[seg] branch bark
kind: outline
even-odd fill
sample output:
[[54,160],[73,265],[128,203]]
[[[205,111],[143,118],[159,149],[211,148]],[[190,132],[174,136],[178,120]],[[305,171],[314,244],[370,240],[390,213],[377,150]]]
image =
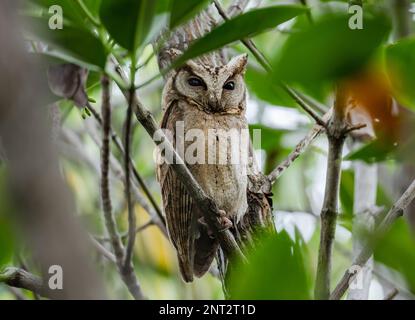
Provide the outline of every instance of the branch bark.
[[135,89],[132,87],[130,91],[126,116],[125,137],[125,149],[124,160],[125,182],[125,195],[127,203],[128,219],[128,242],[126,248],[126,253],[123,268],[128,269],[132,264],[132,259],[136,236],[136,218],[132,200],[131,197],[131,179],[130,177],[131,173],[130,150],[131,146],[132,116],[133,114],[132,109],[132,105],[133,97],[135,93]]
[[[401,216],[410,203],[414,200],[415,196],[415,179],[404,193],[392,207],[376,230],[375,233],[379,238],[386,233],[394,222]],[[351,281],[353,280],[356,275],[351,273],[347,270],[338,284],[332,293],[330,297],[331,300],[337,300],[341,298],[347,290]],[[368,244],[366,244],[357,256],[353,262],[352,266],[357,266],[362,267],[369,259],[373,253],[373,248]]]
[[[275,183],[278,179],[285,171],[285,170],[289,168],[294,161],[305,152],[308,147],[321,133],[325,131],[325,128],[319,125],[320,124],[315,124],[308,134],[299,142],[293,150],[284,161],[279,164],[268,176],[268,178],[271,184]],[[327,121],[331,118],[332,112],[330,109],[323,117],[323,121]]]
[[0,273],[0,282],[12,287],[17,288],[25,289],[33,292],[41,296],[46,297],[50,297],[47,287],[45,287],[41,278],[30,273],[22,269],[17,268],[13,267],[8,267]]
[[106,226],[111,239],[111,244],[113,248],[117,263],[117,266],[121,276],[128,289],[135,299],[143,299],[144,297],[137,279],[131,261],[128,265],[124,265],[125,251],[121,241],[119,237],[115,220],[112,210],[112,206],[109,185],[109,172],[110,150],[111,117],[110,93],[108,76],[102,76],[102,93],[103,91],[102,114],[103,140],[102,145],[102,157],[101,168],[102,172],[101,177],[101,193],[104,217]]
[[[141,188],[153,207],[160,223],[164,233],[166,224],[161,210],[156,201],[152,195],[146,184],[134,165],[132,158],[130,157],[131,168],[135,179]],[[117,133],[111,130],[111,138],[114,144],[123,156],[125,155],[125,152]],[[88,108],[99,125],[102,126],[102,121],[101,117],[97,111],[88,103]],[[145,209],[149,212],[151,211]],[[150,213],[151,217],[153,215]]]
[[331,272],[332,250],[336,227],[336,223],[338,212],[338,202],[341,172],[342,154],[343,147],[345,140],[347,127],[345,123],[345,114],[347,97],[345,93],[339,85],[336,91],[336,98],[333,111],[333,116],[327,127],[327,134],[329,146],[327,168],[325,193],[321,215],[321,230],[317,269],[315,289],[315,299],[328,299],[330,294],[330,280]]

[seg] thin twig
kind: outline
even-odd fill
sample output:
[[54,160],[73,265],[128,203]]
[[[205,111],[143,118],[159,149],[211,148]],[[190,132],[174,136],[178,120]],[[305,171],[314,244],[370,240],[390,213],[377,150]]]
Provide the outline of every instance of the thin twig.
[[102,123],[103,131],[102,154],[101,168],[102,172],[101,185],[101,194],[105,221],[106,227],[110,236],[112,245],[116,259],[118,268],[122,278],[131,293],[135,299],[143,299],[144,297],[142,293],[133,269],[130,263],[127,269],[123,264],[125,254],[123,246],[118,234],[115,220],[112,209],[109,186],[109,170],[110,148],[111,118],[110,93],[109,86],[109,81],[107,76],[102,76],[102,83],[103,99],[102,106]]
[[384,300],[394,300],[395,297],[399,294],[399,290],[396,288],[394,288],[389,294],[384,297]]
[[[164,231],[165,230],[166,222],[161,210],[151,193],[143,179],[137,170],[131,157],[130,156],[131,167],[134,177],[137,181],[147,198],[148,198],[156,213],[158,218],[163,226]],[[124,156],[125,152],[123,147],[117,134],[111,129],[111,138],[114,144],[119,151]],[[88,108],[100,126],[102,126],[102,121],[101,117],[97,111],[88,103]]]
[[[137,233],[141,232],[145,230],[149,227],[155,224],[153,220],[151,218],[150,220],[140,226],[136,227],[135,232]],[[110,241],[110,238],[106,237],[98,236],[94,236],[95,239],[101,242],[106,242]],[[123,233],[125,234],[120,234],[120,238],[123,240],[125,240],[128,236],[128,232]]]
[[109,251],[98,241],[92,236],[90,236],[90,239],[92,243],[99,253],[103,255],[106,258],[115,264],[117,264],[116,256]]
[[287,93],[296,101],[298,105],[300,105],[303,110],[313,118],[316,122],[316,123],[325,128],[327,126],[327,122],[322,119],[319,114],[315,111],[306,103],[300,97],[297,93],[286,85],[282,83],[282,86]]
[[128,268],[128,265],[131,263],[133,252],[136,236],[136,218],[134,210],[133,203],[131,197],[131,180],[130,176],[131,172],[130,151],[131,145],[132,118],[132,103],[135,92],[134,88],[131,88],[129,98],[126,117],[125,136],[125,152],[124,156],[125,186],[125,192],[127,204],[128,218],[128,241],[126,249],[126,254],[124,264],[124,268]]
[[[303,154],[310,144],[325,130],[321,125],[315,124],[308,134],[301,140],[291,152],[286,159],[277,166],[268,176],[268,178],[272,185],[280,177],[301,154]],[[331,116],[332,112],[330,109],[323,117],[323,121],[328,121]]]
[[[405,210],[408,206],[415,198],[415,179],[399,199],[392,207],[383,220],[375,232],[378,237],[382,237],[389,229],[396,220],[401,216],[402,216]],[[338,284],[332,293],[330,297],[331,300],[337,300],[342,297],[349,287],[349,285],[356,275],[351,273],[347,270]],[[366,244],[357,256],[353,262],[352,266],[358,266],[362,267],[368,260],[372,256],[373,252],[373,246],[369,244]]]

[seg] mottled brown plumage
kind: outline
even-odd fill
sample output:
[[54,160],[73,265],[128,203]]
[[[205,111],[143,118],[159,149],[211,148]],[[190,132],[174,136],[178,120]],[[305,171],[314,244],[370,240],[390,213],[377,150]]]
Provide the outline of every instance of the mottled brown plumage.
[[[243,77],[247,61],[246,54],[231,59],[228,64],[220,65],[205,64],[203,59],[192,61],[169,75],[163,94],[163,103],[164,115],[161,128],[168,129],[172,134],[172,141],[176,148],[177,139],[184,139],[178,131],[177,122],[182,123],[184,133],[189,134],[191,129],[198,129],[197,134],[185,141],[182,155],[195,178],[207,194],[214,199],[226,217],[225,222],[238,222],[247,211],[247,168],[243,158],[239,163],[232,163],[232,147],[224,150],[217,146],[212,147],[212,141],[226,141],[231,129],[240,138],[243,131],[248,128],[245,116],[246,102],[246,90]],[[158,166],[158,178],[161,186],[164,209],[170,238],[176,249],[181,273],[186,282],[192,281],[195,274],[198,278],[207,272],[218,249],[219,244],[205,224],[201,213],[172,169],[166,163]],[[247,151],[249,144],[239,140],[235,150],[243,157]],[[195,139],[202,139],[205,145],[195,147]]]

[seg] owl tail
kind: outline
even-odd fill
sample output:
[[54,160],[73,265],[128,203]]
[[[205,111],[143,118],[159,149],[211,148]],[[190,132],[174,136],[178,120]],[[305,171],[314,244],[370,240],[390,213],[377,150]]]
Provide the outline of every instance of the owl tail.
[[199,238],[195,240],[195,253],[193,267],[193,273],[198,277],[202,277],[209,269],[216,254],[219,247],[219,243],[218,240],[210,237],[209,236],[206,230],[201,230]]
[[190,256],[190,252],[187,252],[187,254],[178,254],[178,257],[179,267],[182,277],[185,282],[192,282],[193,280],[193,261],[191,261]]

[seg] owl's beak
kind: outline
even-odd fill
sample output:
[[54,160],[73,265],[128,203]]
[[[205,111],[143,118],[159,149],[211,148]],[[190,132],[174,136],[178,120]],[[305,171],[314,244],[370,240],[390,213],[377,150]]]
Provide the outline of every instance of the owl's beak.
[[215,93],[210,93],[208,97],[208,103],[209,109],[211,109],[213,111],[222,111],[223,108],[222,107],[220,102],[220,98],[215,95]]

